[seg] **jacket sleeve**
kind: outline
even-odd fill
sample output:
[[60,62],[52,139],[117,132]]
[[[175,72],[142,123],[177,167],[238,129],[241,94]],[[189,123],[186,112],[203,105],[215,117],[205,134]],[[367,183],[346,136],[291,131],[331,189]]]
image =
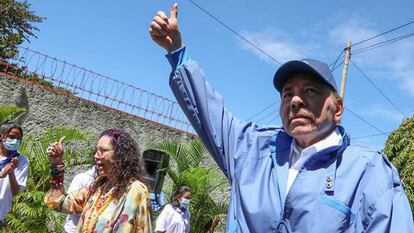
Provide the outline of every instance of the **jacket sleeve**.
[[232,114],[224,108],[224,103],[223,99],[209,84],[204,78],[203,72],[196,62],[190,60],[185,64],[179,67],[170,74],[170,86],[179,104],[195,130],[220,168],[225,174],[231,184],[235,166],[235,162],[238,158],[244,156],[248,146],[249,131],[253,128],[251,123],[242,121],[232,116]]
[[[375,198],[370,198],[367,194],[366,198],[373,201],[365,211],[365,218],[367,225],[365,233],[384,232],[390,233],[409,232],[414,232],[413,217],[409,202],[404,190],[396,168],[392,165],[384,154],[381,155],[382,159],[377,160],[371,164],[376,169],[372,169],[368,176],[375,177],[375,181],[382,181],[380,182],[371,182],[370,193],[375,194]],[[376,187],[384,187],[382,188],[376,189]]]
[[386,232],[392,233],[409,232],[414,232],[413,217],[408,200],[403,189],[401,185],[386,191],[377,202],[375,206],[371,209],[372,213],[371,220],[368,226],[366,231],[367,233]]

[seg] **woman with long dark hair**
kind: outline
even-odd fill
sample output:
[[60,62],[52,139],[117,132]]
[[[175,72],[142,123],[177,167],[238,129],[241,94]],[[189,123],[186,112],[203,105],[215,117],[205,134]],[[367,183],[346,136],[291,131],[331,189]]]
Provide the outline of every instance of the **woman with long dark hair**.
[[189,205],[192,197],[191,194],[191,190],[185,186],[181,186],[172,195],[170,204],[167,204],[157,219],[155,233],[188,233],[190,229],[190,218]]
[[87,187],[69,194],[65,194],[63,186],[64,166],[63,138],[59,142],[51,145],[48,150],[49,157],[51,161],[51,190],[45,197],[45,201],[49,208],[52,208],[62,212],[82,214],[77,227],[77,232],[89,233],[102,232],[151,232],[150,205],[149,194],[147,188],[142,182],[144,173],[142,157],[137,144],[133,138],[127,133],[120,129],[108,129],[102,133],[97,144],[94,159],[94,163],[97,173],[97,177],[93,183]]

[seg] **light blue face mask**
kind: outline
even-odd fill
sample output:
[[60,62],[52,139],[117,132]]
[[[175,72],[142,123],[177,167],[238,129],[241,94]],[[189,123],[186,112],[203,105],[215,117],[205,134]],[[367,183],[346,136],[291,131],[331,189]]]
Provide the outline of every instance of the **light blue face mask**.
[[6,138],[3,142],[3,144],[6,150],[11,151],[15,151],[19,148],[21,141],[18,139],[14,139]]
[[190,201],[192,200],[189,199],[183,198],[178,202],[180,203],[180,207],[185,209],[189,209],[188,208],[190,204]]

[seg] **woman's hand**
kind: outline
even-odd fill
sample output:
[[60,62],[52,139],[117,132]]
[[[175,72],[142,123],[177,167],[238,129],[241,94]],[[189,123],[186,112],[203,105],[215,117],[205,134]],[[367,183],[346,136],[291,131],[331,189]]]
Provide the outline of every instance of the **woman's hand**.
[[3,170],[0,174],[0,178],[4,178],[5,177],[9,174],[14,171],[14,169],[18,167],[19,162],[18,158],[14,157],[16,158],[12,158],[10,163],[9,163],[5,166]]
[[56,142],[50,145],[47,150],[47,153],[51,162],[55,164],[58,164],[63,163],[64,157],[64,137],[63,137],[58,141],[60,142]]

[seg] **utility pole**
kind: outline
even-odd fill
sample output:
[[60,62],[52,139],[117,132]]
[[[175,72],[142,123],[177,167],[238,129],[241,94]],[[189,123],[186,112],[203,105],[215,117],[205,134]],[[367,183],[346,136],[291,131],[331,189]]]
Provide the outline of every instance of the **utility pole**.
[[345,50],[344,66],[343,67],[342,78],[341,82],[340,93],[339,93],[342,98],[344,98],[344,96],[346,81],[347,75],[349,62],[350,60],[351,42],[347,42]]

